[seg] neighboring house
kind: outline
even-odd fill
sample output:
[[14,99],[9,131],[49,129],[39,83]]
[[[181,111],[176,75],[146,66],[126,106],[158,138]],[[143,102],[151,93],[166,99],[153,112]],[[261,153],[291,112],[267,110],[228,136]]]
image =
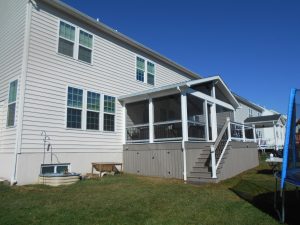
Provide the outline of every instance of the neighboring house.
[[285,129],[286,117],[273,110],[266,109],[266,108],[258,105],[236,94],[234,94],[239,103],[241,107],[236,110],[235,115],[235,121],[244,124],[251,126],[255,126],[256,130],[256,137],[258,142],[259,148],[263,150],[268,149],[278,150],[283,148],[285,136]]
[[219,181],[235,175],[258,164],[254,130],[251,126],[232,125],[228,120],[241,122],[238,109],[240,105],[237,99],[219,76],[203,78],[159,54],[59,1],[45,0],[12,0],[0,2],[0,129],[0,177],[10,180],[12,184],[27,184],[37,182],[41,164],[50,162],[50,153],[44,154],[44,145],[42,132],[46,131],[53,150],[55,162],[71,163],[73,171],[84,173],[90,172],[92,162],[123,162],[126,172],[155,176],[172,177],[192,181]]
[[258,141],[259,148],[263,150],[268,149],[278,150],[283,149],[285,139],[286,119],[283,115],[279,114],[275,114],[273,115],[269,115],[257,117],[253,117],[247,118],[243,123],[248,124],[255,125],[256,131],[258,135],[257,139]]

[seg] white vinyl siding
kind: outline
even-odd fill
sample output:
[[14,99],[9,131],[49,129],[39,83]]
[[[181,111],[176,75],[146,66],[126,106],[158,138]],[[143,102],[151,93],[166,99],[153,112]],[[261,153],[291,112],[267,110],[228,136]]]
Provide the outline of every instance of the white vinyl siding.
[[[46,130],[51,139],[51,143],[54,147],[57,154],[79,153],[93,155],[95,161],[122,161],[124,127],[122,113],[122,107],[117,97],[123,95],[152,88],[149,84],[135,81],[136,67],[136,54],[146,58],[142,53],[128,47],[103,33],[81,23],[57,11],[39,0],[39,10],[33,9],[32,16],[27,76],[25,94],[24,113],[22,139],[22,152],[35,154],[41,152],[42,146],[40,134],[42,130]],[[65,21],[93,35],[92,46],[92,65],[75,59],[76,51],[74,49],[74,58],[68,57],[57,53],[59,21]],[[83,96],[82,129],[66,129],[67,99],[67,86],[83,89]],[[189,80],[190,77],[175,70],[151,58],[151,62],[155,63],[155,87]],[[100,107],[99,130],[93,130],[87,129],[87,91],[100,93]],[[115,113],[104,112],[104,95],[115,97]],[[114,117],[114,131],[104,131],[104,120],[111,123]],[[90,160],[85,159],[87,164],[81,165],[90,168]],[[77,165],[73,162],[72,169]]]
[[0,177],[10,180],[13,171],[14,153],[16,146],[16,135],[17,127],[19,123],[18,118],[20,90],[19,91],[20,83],[17,87],[17,91],[16,100],[14,127],[6,127],[7,123],[8,101],[10,82],[16,80],[20,80],[22,72],[25,32],[26,10],[27,1],[5,1],[0,1],[0,55],[1,53],[0,62],[0,131]]
[[260,112],[255,109],[250,107],[250,106],[247,105],[242,102],[239,102],[239,103],[241,107],[241,108],[236,109],[234,116],[235,120],[235,122],[242,123],[244,123],[244,120],[248,118],[250,113],[250,108],[252,112],[252,116],[254,117],[259,116]]

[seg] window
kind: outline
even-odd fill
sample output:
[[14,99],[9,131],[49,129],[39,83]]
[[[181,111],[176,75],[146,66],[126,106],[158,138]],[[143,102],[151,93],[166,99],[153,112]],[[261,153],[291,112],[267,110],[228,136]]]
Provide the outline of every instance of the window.
[[88,91],[87,94],[87,107],[86,128],[92,130],[99,130],[99,126],[100,102],[100,94]]
[[[136,57],[136,80],[141,81],[148,84],[153,85],[155,84],[155,64],[151,62],[140,57]],[[147,75],[145,78],[145,72],[147,72],[146,75]]]
[[65,55],[72,57],[73,57],[74,50],[75,36],[75,27],[68,24],[62,21],[60,22],[59,35],[59,39],[58,52]]
[[67,109],[67,128],[74,128],[81,129],[82,118],[82,114],[83,94],[83,90],[75,88],[69,87],[68,86],[68,90]]
[[136,79],[140,81],[144,82],[144,78],[145,66],[145,60],[139,57],[137,57],[136,62]]
[[111,96],[104,95],[104,116],[103,127],[104,131],[114,131],[115,129],[115,97],[111,97]]
[[154,64],[148,61],[147,64],[147,83],[153,85],[154,85],[155,69],[155,68]]
[[80,29],[79,40],[79,46],[78,59],[86,62],[91,63],[92,57],[92,53],[93,37],[90,33],[89,35],[88,33],[81,30]]
[[253,115],[253,110],[249,108],[249,117],[252,117]]
[[11,82],[9,88],[8,104],[7,119],[7,127],[11,127],[15,125],[15,118],[16,104],[17,90],[18,84],[18,80],[14,80],[16,81]]
[[93,35],[67,23],[63,21],[60,21],[59,34],[58,52],[67,56],[74,57],[74,58],[85,62],[90,63],[92,62],[92,57],[93,39]]

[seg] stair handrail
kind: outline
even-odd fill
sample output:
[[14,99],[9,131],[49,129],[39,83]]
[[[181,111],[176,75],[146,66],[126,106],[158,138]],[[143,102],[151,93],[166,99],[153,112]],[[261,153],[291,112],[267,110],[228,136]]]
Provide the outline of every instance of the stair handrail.
[[[215,145],[211,145],[211,154],[212,172],[212,178],[217,178],[217,177],[216,173],[219,165],[222,159],[229,142],[231,139],[230,123],[230,119],[231,118],[227,117],[223,127],[222,127],[221,131],[216,140],[214,144]],[[228,132],[226,143],[222,151],[217,163],[216,162],[216,158],[215,151],[219,145],[226,131]]]

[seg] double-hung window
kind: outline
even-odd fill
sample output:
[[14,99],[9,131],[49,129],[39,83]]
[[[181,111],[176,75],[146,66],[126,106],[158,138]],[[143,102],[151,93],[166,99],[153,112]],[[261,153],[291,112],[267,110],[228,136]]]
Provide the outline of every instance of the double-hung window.
[[100,94],[88,91],[87,94],[87,105],[86,128],[89,130],[99,130],[99,124],[100,106]]
[[92,63],[92,57],[93,39],[93,35],[81,29],[63,21],[60,21],[59,34],[58,53],[60,53],[64,55],[69,56],[75,59],[89,63]]
[[71,87],[68,87],[68,91],[67,108],[67,128],[74,128],[81,129],[82,125],[82,116],[83,96],[83,90]]
[[80,29],[79,38],[79,44],[78,59],[86,62],[91,63],[92,59],[92,53],[93,37],[92,35],[88,33],[81,30]]
[[14,80],[16,81],[11,82],[9,88],[8,106],[7,117],[7,127],[11,127],[15,125],[15,118],[16,106],[17,90],[18,84],[18,80]]
[[155,64],[138,56],[136,58],[136,80],[153,85],[155,84]]
[[137,57],[136,62],[136,80],[144,82],[145,65],[145,60],[143,58]]
[[106,131],[115,131],[115,97],[111,97],[111,96],[104,95],[104,112],[103,119],[104,117],[103,126],[103,130]]
[[60,22],[59,35],[59,39],[58,52],[65,55],[72,57],[74,56],[75,37],[75,27],[62,21]]
[[154,85],[155,69],[155,65],[151,62],[147,61],[147,83],[151,85]]

